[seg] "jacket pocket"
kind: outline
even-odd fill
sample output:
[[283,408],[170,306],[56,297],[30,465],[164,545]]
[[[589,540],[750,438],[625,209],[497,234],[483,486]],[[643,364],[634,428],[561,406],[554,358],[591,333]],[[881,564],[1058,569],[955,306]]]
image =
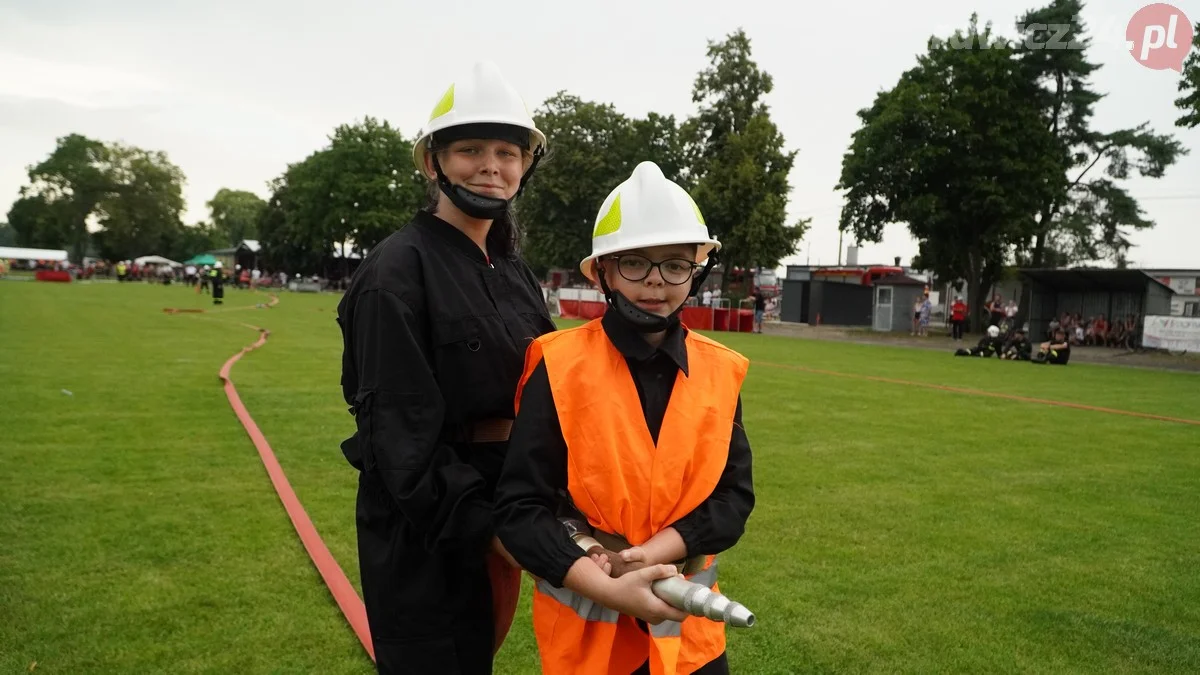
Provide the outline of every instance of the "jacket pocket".
[[489,374],[496,366],[488,362],[489,357],[495,358],[494,350],[487,350],[479,320],[473,316],[465,318],[439,321],[434,325],[433,336],[435,374],[445,405],[445,421],[449,423],[461,423],[469,413],[479,408],[487,393]]

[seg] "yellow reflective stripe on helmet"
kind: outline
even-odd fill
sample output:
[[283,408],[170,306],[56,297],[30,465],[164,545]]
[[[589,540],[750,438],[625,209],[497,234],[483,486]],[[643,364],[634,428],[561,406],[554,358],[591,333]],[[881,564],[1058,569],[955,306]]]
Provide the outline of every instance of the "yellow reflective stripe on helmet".
[[688,197],[690,201],[698,220],[702,225],[706,225],[705,220],[698,206],[689,194]]
[[621,198],[619,193],[614,200],[608,211],[597,223],[593,234],[593,238],[615,233],[619,230],[621,223],[621,208],[620,204]]
[[433,110],[430,117],[430,121],[444,115],[452,109],[454,105],[454,85],[452,84],[437,104]]

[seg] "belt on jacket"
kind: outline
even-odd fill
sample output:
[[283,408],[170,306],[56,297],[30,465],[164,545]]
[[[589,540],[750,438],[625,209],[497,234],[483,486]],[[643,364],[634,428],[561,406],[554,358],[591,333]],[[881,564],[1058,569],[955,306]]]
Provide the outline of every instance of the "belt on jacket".
[[[630,543],[621,536],[593,528],[592,537],[605,548],[615,553],[631,547]],[[704,569],[708,557],[702,554],[693,556],[674,562],[681,574],[690,575],[698,572]]]
[[476,443],[504,442],[509,440],[513,423],[512,419],[493,418],[477,421],[469,426],[469,441]]

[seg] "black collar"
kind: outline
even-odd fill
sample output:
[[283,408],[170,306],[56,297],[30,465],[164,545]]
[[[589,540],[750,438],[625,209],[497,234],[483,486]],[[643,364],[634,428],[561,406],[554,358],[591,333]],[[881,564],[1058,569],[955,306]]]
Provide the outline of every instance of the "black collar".
[[432,213],[422,209],[417,212],[413,222],[423,230],[433,234],[454,248],[476,261],[485,265],[489,264],[489,259],[473,240],[460,230]]
[[641,362],[649,361],[659,353],[666,355],[687,377],[688,373],[688,363],[685,339],[687,329],[682,324],[677,323],[668,329],[662,344],[656,348],[646,341],[644,337],[631,326],[621,320],[615,311],[606,311],[602,319],[602,326],[608,338],[621,354],[626,358]]

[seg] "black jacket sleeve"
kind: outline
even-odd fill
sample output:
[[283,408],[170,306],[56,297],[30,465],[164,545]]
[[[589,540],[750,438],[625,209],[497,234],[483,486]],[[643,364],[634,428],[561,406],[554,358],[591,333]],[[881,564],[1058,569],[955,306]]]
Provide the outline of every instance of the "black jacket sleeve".
[[439,441],[445,408],[427,353],[424,322],[402,299],[384,288],[364,291],[355,303],[353,319],[353,347],[358,386],[356,405],[357,440],[366,471],[377,472],[401,514],[422,536],[428,549],[468,550],[486,547],[491,536],[491,503],[486,499],[485,481],[478,471],[458,457],[453,448]]
[[507,454],[495,494],[494,518],[496,533],[506,548],[523,569],[559,588],[574,561],[587,555],[570,537],[556,516],[564,499],[560,493],[567,485],[567,448],[562,433],[544,362],[538,364],[523,388]]
[[744,533],[746,523],[754,506],[755,498],[753,489],[751,451],[748,439],[742,424],[742,405],[739,394],[726,465],[716,487],[707,499],[691,512],[673,524],[685,543],[688,556],[703,555],[714,555],[733,547]]

